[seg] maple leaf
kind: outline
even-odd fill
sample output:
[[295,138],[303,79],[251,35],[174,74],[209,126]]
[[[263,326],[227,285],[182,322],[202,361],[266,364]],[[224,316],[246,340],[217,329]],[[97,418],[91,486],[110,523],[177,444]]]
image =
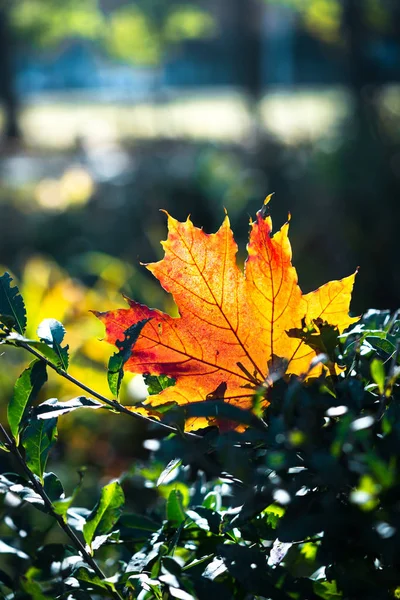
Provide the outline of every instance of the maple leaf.
[[[124,339],[124,332],[135,323],[148,319],[139,336],[130,357],[125,364],[125,369],[137,373],[169,376],[176,380],[176,385],[148,398],[146,404],[153,408],[172,401],[180,405],[201,401],[216,400],[227,402],[244,409],[251,409],[254,394],[262,386],[268,387],[273,379],[271,371],[285,361],[287,374],[306,374],[317,352],[302,339],[292,337],[287,333],[319,318],[341,331],[357,320],[348,315],[355,274],[338,281],[332,281],[304,296],[299,288],[297,273],[291,262],[292,255],[288,234],[288,222],[272,237],[272,221],[263,207],[251,226],[244,273],[236,264],[237,248],[227,215],[216,234],[208,234],[193,225],[189,218],[183,224],[168,215],[168,238],[162,244],[166,255],[161,261],[146,265],[167,292],[171,293],[179,310],[179,317],[174,317],[127,299],[130,308],[95,314],[105,323],[107,341],[114,344]],[[187,430],[202,428],[210,424],[206,419],[198,418],[186,422]],[[311,374],[318,375],[323,367],[319,364]]]

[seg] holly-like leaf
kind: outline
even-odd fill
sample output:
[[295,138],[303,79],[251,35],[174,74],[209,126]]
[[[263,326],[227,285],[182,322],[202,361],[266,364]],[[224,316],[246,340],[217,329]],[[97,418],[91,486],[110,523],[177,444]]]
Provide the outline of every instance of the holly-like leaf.
[[[163,260],[146,266],[173,297],[179,309],[177,319],[128,299],[130,308],[96,314],[106,325],[106,340],[114,344],[121,340],[127,328],[145,319],[150,319],[141,332],[132,354],[125,365],[125,369],[137,373],[169,376],[176,380],[176,384],[148,398],[147,403],[154,407],[172,401],[180,405],[213,399],[217,390],[224,390],[222,401],[250,410],[255,392],[268,387],[283,373],[283,364],[288,374],[305,374],[317,352],[302,339],[290,337],[288,331],[301,328],[303,318],[308,325],[319,318],[341,332],[356,320],[348,315],[355,274],[338,281],[332,281],[304,296],[298,284],[297,273],[291,262],[291,248],[288,236],[288,222],[272,237],[272,220],[263,209],[258,212],[256,221],[251,224],[248,252],[244,274],[238,267],[236,261],[237,248],[227,216],[216,234],[208,234],[195,227],[189,219],[182,224],[168,215],[168,239],[162,243],[165,253]],[[192,417],[185,423],[188,430],[208,426],[208,418]],[[324,367],[319,362],[310,374],[317,376]]]
[[17,286],[11,286],[12,278],[6,271],[0,278],[0,323],[10,329],[14,329],[23,336],[27,323],[25,304]]

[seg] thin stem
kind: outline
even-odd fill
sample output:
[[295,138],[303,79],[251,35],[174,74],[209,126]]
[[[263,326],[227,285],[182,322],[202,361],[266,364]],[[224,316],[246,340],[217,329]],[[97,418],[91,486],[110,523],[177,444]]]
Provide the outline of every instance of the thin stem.
[[[56,520],[58,524],[63,530],[80,553],[85,561],[92,569],[103,581],[106,577],[91,555],[87,552],[84,545],[67,523],[64,521],[63,517],[56,512],[51,501],[43,487],[37,479],[26,463],[17,446],[14,439],[9,435],[0,422],[0,430],[6,442],[7,447],[17,460],[22,469],[31,482],[36,492],[42,499],[52,517]],[[123,599],[117,591],[112,595],[119,600]]]
[[63,369],[57,366],[25,342],[15,341],[16,345],[23,348],[42,361],[61,376],[94,397],[111,407],[116,411],[130,416],[141,421],[155,425],[167,430],[171,433],[177,433],[186,437],[200,439],[203,437],[191,432],[187,432],[183,434],[179,429],[170,425],[161,422],[136,412],[131,411],[121,404],[116,400],[111,400],[100,394],[75,378]]

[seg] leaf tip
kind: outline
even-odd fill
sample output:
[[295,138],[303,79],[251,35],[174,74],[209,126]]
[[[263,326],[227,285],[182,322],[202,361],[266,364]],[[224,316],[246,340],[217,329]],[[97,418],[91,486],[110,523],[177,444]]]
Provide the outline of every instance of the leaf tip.
[[268,205],[272,198],[275,194],[275,192],[273,192],[266,196],[266,199],[265,197],[264,201],[263,205],[266,206]]

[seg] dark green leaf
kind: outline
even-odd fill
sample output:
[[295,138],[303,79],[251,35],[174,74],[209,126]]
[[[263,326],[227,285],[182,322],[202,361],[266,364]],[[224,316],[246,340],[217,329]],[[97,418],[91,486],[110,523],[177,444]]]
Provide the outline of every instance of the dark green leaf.
[[162,564],[163,568],[177,577],[181,577],[182,568],[181,566],[176,560],[169,556],[164,556],[162,559]]
[[224,420],[251,426],[263,431],[265,430],[265,426],[251,411],[242,409],[221,399],[215,399],[199,402],[195,402],[183,405],[183,408],[185,412],[186,418],[201,417],[212,418],[218,420],[218,422]]
[[62,495],[57,499],[53,499],[53,507],[56,513],[66,518],[67,512],[71,506],[75,498],[79,491],[80,491],[83,479],[83,476],[81,475],[80,481],[75,487],[70,497],[62,497]]
[[101,579],[95,574],[92,570],[85,566],[82,566],[74,572],[73,575],[83,586],[86,590],[91,591],[106,597],[109,598],[113,595],[111,592],[115,592],[115,588],[114,584]]
[[173,527],[177,527],[182,524],[186,520],[186,516],[185,512],[183,508],[183,498],[182,493],[178,490],[172,490],[169,495],[167,502],[167,520]]
[[51,348],[57,354],[57,366],[67,371],[69,363],[69,356],[68,354],[69,346],[67,345],[63,347],[62,344],[65,334],[65,329],[61,322],[51,318],[47,318],[40,323],[37,330],[37,334],[40,340]]
[[[188,514],[201,529],[206,529],[217,535],[221,532],[220,531],[221,517],[219,513],[213,510],[208,509],[201,506],[198,506],[188,511]],[[205,527],[202,522],[207,523]]]
[[32,472],[36,475],[43,481],[43,475],[50,450],[57,439],[57,418],[45,420],[33,418],[29,423],[23,433],[22,442],[26,454],[25,458],[28,465]]
[[88,517],[83,529],[83,535],[86,542],[90,547],[94,537],[98,535],[109,533],[119,518],[125,501],[123,490],[119,482],[114,482],[105,486],[102,490],[100,499]]
[[326,354],[331,361],[335,361],[335,349],[338,343],[338,338],[339,332],[337,327],[331,325],[319,318],[314,320],[310,326],[306,326],[305,321],[302,328],[292,329],[287,332],[287,336],[303,340],[308,345],[313,348],[316,352]]
[[68,401],[60,402],[55,398],[50,399],[42,403],[35,408],[34,411],[35,416],[39,419],[46,419],[58,417],[64,414],[66,414],[79,408],[90,408],[95,409],[105,406],[98,401],[83,396],[79,396]]
[[1,569],[0,570],[0,583],[1,583],[10,589],[13,589],[14,585],[14,581],[13,580],[6,572]]
[[27,481],[21,477],[13,473],[7,473],[5,474],[0,474],[0,493],[3,494],[9,492],[17,496],[24,501],[34,505],[41,510],[46,511],[43,499],[32,489]]
[[116,346],[120,350],[109,358],[108,371],[107,375],[109,387],[112,394],[116,397],[118,397],[120,388],[124,375],[124,366],[131,354],[134,346],[144,326],[150,319],[144,319],[129,327],[124,333],[124,341],[116,341]]
[[364,340],[368,343],[376,350],[378,355],[385,360],[393,355],[397,347],[388,340],[384,338],[376,336],[367,336]]
[[44,474],[43,481],[43,486],[46,493],[49,498],[52,502],[58,501],[64,497],[64,490],[61,482],[58,478],[53,472],[49,472]]
[[44,362],[39,360],[34,360],[18,379],[14,387],[13,395],[8,406],[8,420],[11,431],[18,445],[19,437],[19,433],[27,410],[35,399],[42,386],[47,380],[46,366]]
[[218,547],[219,554],[223,557],[224,562],[232,576],[240,582],[246,592],[253,594],[274,598],[274,600],[288,600],[288,596],[275,586],[276,571],[272,570],[267,563],[267,556],[256,549],[237,545],[229,545],[225,544]]
[[23,335],[25,331],[27,322],[25,304],[17,286],[11,287],[11,282],[13,281],[10,275],[6,272],[0,278],[0,322],[8,328],[14,328],[19,334]]
[[175,379],[169,377],[165,375],[160,375],[158,376],[146,374],[148,375],[144,375],[144,379],[147,386],[149,395],[153,395],[161,393],[165,389],[171,386],[175,385]]
[[151,533],[158,531],[162,525],[144,515],[140,515],[132,513],[127,513],[122,515],[119,522],[119,525],[126,528],[145,531]]

